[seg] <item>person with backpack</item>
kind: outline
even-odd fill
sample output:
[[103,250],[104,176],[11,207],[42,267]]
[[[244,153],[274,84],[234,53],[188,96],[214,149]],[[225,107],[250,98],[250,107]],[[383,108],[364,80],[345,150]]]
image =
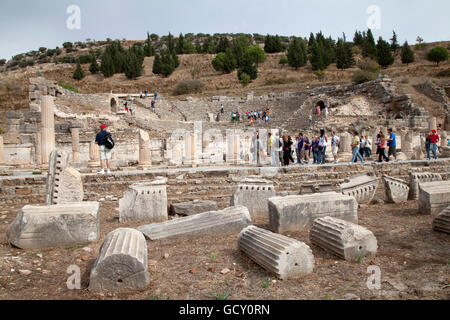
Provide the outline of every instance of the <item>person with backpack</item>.
[[106,161],[107,173],[111,175],[110,162],[112,155],[112,149],[114,148],[115,144],[110,133],[105,129],[107,129],[106,125],[100,125],[101,131],[96,135],[96,139],[95,141],[99,146],[100,159],[101,171],[98,172],[98,174],[105,174],[105,163]]

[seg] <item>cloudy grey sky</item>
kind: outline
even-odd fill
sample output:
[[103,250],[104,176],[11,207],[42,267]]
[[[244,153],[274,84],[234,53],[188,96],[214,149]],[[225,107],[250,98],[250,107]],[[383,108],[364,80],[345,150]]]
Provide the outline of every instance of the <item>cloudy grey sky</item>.
[[[0,15],[0,58],[10,59],[13,55],[37,49],[41,46],[49,48],[61,47],[64,41],[84,41],[88,38],[97,40],[114,39],[144,39],[147,31],[161,35],[185,33],[251,33],[308,36],[310,32],[322,32],[335,38],[345,32],[351,40],[356,29],[360,30],[367,29],[367,21],[372,15],[367,13],[368,6],[375,5],[380,8],[380,30],[373,30],[376,37],[381,35],[386,39],[390,38],[394,29],[397,33],[400,42],[407,40],[413,44],[419,35],[428,42],[450,40],[450,20],[448,16],[450,9],[450,0],[396,0],[392,1],[382,0],[231,0],[126,0],[20,0],[8,1],[2,0]],[[79,5],[81,12],[81,29],[69,30],[66,23],[70,15],[65,12],[70,5]]]

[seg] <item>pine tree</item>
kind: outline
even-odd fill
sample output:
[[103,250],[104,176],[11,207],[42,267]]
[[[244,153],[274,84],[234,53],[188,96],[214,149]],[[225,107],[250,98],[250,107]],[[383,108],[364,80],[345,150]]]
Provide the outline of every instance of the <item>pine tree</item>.
[[369,57],[375,59],[377,56],[377,49],[373,35],[371,30],[369,28],[368,31],[365,37],[364,36],[363,48],[362,53],[364,57]]
[[314,43],[311,49],[311,53],[310,60],[312,66],[312,70],[316,71],[317,70],[323,70],[325,69],[324,56],[323,50],[321,45],[317,42],[315,43]]
[[442,47],[441,45],[430,50],[427,55],[427,60],[432,62],[436,62],[437,64],[438,67],[439,65],[439,63],[442,62],[447,61],[449,58],[449,54],[446,48]]
[[337,68],[341,69],[345,69],[349,68],[355,64],[355,61],[353,55],[353,44],[351,43],[346,42],[342,39],[338,39],[338,41],[336,47],[336,60]]
[[151,38],[149,33],[147,33],[147,38],[146,43],[144,47],[145,56],[148,57],[150,57],[154,55],[154,49],[151,42]]
[[226,52],[227,49],[230,48],[230,42],[226,36],[222,36],[220,39],[216,48],[216,53],[225,52]]
[[110,53],[109,50],[105,50],[105,51],[102,56],[100,69],[102,73],[105,77],[110,77],[114,75],[115,74],[115,70],[113,61]]
[[398,48],[399,50],[399,45],[397,40],[397,36],[394,30],[393,33],[393,37],[389,40],[391,40],[391,50],[395,52]]
[[135,79],[142,75],[143,66],[144,54],[141,48],[133,47],[126,52],[124,63],[124,70],[125,74],[128,79]]
[[407,41],[406,40],[402,48],[401,55],[402,63],[405,64],[409,65],[409,63],[413,63],[415,61],[415,57],[414,52],[409,45]]
[[377,49],[377,60],[380,66],[384,67],[388,67],[394,63],[395,59],[392,54],[391,47],[388,42],[384,41],[381,36],[378,41],[376,49]]
[[356,31],[354,37],[353,41],[354,45],[361,46],[363,46],[364,42],[364,38],[360,31]]
[[175,46],[174,39],[170,32],[169,33],[168,38],[168,42],[167,47],[170,53],[174,52],[175,50]]
[[[185,42],[184,37],[182,33],[181,32],[178,38],[176,46],[175,51],[177,54],[184,54],[184,50]],[[172,50],[171,52],[173,52]]]
[[305,65],[306,65],[307,60],[306,53],[306,46],[303,40],[299,38],[294,37],[289,46],[287,56],[288,60],[288,64],[296,69],[297,69]]
[[85,76],[83,71],[79,62],[78,62],[75,70],[73,74],[73,79],[77,80],[78,81],[82,80]]
[[258,46],[260,45],[256,45],[251,47],[248,49],[248,54],[249,54],[251,59],[256,65],[257,67],[260,63],[264,63],[266,61],[267,57],[264,51]]
[[99,66],[98,65],[96,57],[93,54],[91,57],[92,61],[90,65],[89,70],[92,74],[95,74],[99,72],[100,70]]
[[252,60],[248,52],[245,52],[242,58],[241,64],[238,71],[238,79],[241,80],[241,75],[244,73],[250,76],[251,81],[252,80],[256,79],[258,75],[258,71],[256,66]]
[[161,56],[157,53],[156,52],[153,64],[152,72],[155,74],[161,74]]
[[237,65],[236,61],[232,53],[230,48],[229,48],[225,51],[227,52],[222,52],[218,53],[216,57],[212,60],[212,64],[215,70],[224,72],[225,73],[230,73],[236,69],[236,65]]

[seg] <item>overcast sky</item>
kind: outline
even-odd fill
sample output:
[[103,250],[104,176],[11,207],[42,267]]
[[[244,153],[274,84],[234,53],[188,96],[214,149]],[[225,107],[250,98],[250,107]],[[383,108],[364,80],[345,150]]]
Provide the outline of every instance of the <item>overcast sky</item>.
[[[397,31],[399,43],[408,40],[412,45],[419,35],[427,42],[450,40],[450,0],[397,0],[393,1],[377,0],[226,0],[107,0],[21,0],[7,1],[3,0],[0,9],[0,58],[10,59],[14,55],[36,49],[42,46],[49,48],[61,47],[64,41],[84,41],[88,38],[98,40],[126,38],[130,40],[145,39],[147,31],[161,35],[185,33],[251,33],[308,36],[310,32],[323,31],[325,35],[330,35],[335,38],[346,32],[348,39],[352,39],[356,29],[366,30],[368,20],[377,22],[376,10],[367,15],[367,10],[372,4],[380,8],[380,29],[374,30],[374,35],[387,39],[391,38],[392,30]],[[70,5],[78,5],[81,12],[81,29],[67,29],[67,21],[70,15],[65,12]]]

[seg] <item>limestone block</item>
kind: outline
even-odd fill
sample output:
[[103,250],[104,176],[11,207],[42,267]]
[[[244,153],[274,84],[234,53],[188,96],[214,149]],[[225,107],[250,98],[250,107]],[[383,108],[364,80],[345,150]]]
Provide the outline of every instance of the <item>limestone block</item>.
[[120,228],[109,233],[106,237],[100,249],[100,253],[91,272],[89,286],[89,290],[93,292],[121,292],[133,290],[141,290],[146,288],[150,282],[150,278],[148,270],[147,249],[147,245],[143,234],[137,230],[125,228]]
[[302,275],[312,273],[315,265],[315,259],[309,246],[302,242],[253,226],[250,226],[242,230],[238,238],[238,248],[250,257],[249,258],[268,271],[276,275],[279,279],[286,280],[296,278]]
[[450,206],[449,206],[434,219],[433,224],[433,229],[436,231],[444,232],[448,234],[450,234]]
[[276,197],[269,199],[269,229],[278,233],[283,233],[289,231],[300,231],[308,229],[316,219],[321,217],[330,216],[357,223],[357,212],[358,204],[355,198],[350,196],[344,195],[334,192],[328,192],[324,193],[299,196]]
[[419,212],[423,214],[432,215],[436,215],[446,209],[450,204],[450,181],[436,181],[438,182],[419,183]]
[[170,212],[174,215],[185,216],[189,216],[201,213],[213,211],[217,211],[218,209],[217,203],[213,201],[195,201],[191,202],[188,202],[172,204],[170,207]]
[[242,182],[238,184],[238,187],[235,191],[231,199],[231,206],[236,206],[241,205],[247,207],[249,211],[252,218],[259,217],[268,217],[268,199],[277,195],[274,188],[273,182],[265,180],[257,179],[247,179]]
[[7,232],[7,240],[13,245],[19,248],[29,250],[56,247],[73,246],[98,241],[100,232],[99,227],[99,203],[95,202],[82,202],[78,203],[73,203],[49,206],[27,206],[23,207],[10,227]]
[[438,181],[442,181],[442,178],[440,174],[423,172],[417,173],[410,172],[410,188],[409,199],[412,200],[417,200],[419,197],[419,183],[433,182]]
[[315,220],[310,232],[310,237],[311,243],[320,247],[336,255],[345,260],[353,262],[357,262],[364,257],[375,257],[377,250],[377,240],[371,231],[356,224],[339,219],[328,217],[324,217]]
[[384,184],[387,198],[389,202],[397,203],[407,202],[410,189],[407,183],[400,179],[394,178],[384,175],[382,179]]
[[244,228],[252,224],[251,218],[248,209],[242,206],[237,206],[218,211],[214,211],[198,214],[193,216],[185,217],[161,223],[142,226],[136,229],[140,231],[150,240],[155,240],[180,236],[201,236],[206,235],[229,234],[240,232]]
[[133,221],[137,221],[160,222],[168,220],[167,201],[167,192],[166,181],[162,179],[148,183],[140,183],[132,185],[125,193],[123,198],[119,202],[119,206],[120,222]]
[[340,192],[346,195],[355,197],[355,198],[359,204],[367,204],[371,202],[375,195],[379,184],[379,180],[378,177],[367,174],[363,174],[351,178],[344,183],[340,185]]

